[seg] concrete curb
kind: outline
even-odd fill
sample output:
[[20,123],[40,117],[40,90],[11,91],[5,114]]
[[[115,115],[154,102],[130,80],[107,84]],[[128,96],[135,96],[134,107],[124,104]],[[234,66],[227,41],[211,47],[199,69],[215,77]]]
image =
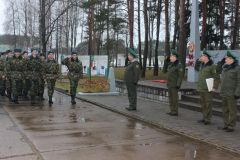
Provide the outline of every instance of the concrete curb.
[[[111,111],[128,117],[131,118],[133,118],[140,121],[150,125],[156,128],[166,130],[164,131],[169,131],[176,134],[180,135],[197,140],[206,144],[219,150],[228,152],[232,154],[233,153],[239,155],[240,155],[240,151],[233,148],[231,148],[215,142],[206,140],[206,139],[200,137],[185,133],[181,131],[162,125],[140,117],[135,115],[133,115],[129,112],[120,111],[118,110],[107,106],[94,101],[89,100],[85,98],[79,97],[81,96],[76,96],[76,98],[92,104],[96,105],[100,107]],[[70,96],[70,95],[68,92],[68,90],[57,87],[55,87],[55,90]]]

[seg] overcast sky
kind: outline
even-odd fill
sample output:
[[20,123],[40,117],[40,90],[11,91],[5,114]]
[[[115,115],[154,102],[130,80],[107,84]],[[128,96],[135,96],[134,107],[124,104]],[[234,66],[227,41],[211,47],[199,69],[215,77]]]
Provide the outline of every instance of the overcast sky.
[[4,25],[3,25],[5,21],[5,14],[4,13],[5,9],[5,5],[4,0],[0,0],[0,34],[4,34]]

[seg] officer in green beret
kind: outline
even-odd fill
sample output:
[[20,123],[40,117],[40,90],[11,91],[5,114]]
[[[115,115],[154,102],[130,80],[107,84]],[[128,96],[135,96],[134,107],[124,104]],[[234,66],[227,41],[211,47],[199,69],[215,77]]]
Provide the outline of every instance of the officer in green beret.
[[41,59],[37,54],[37,49],[38,48],[34,47],[32,48],[31,49],[31,53],[32,53],[28,59],[27,57],[27,68],[28,74],[26,78],[30,80],[30,90],[31,100],[31,104],[35,104],[34,98],[38,88],[39,83],[39,79],[42,77],[43,73],[42,63]]
[[52,96],[54,92],[54,90],[55,84],[59,77],[59,66],[58,62],[54,59],[54,53],[53,51],[49,51],[48,54],[48,59],[46,60],[46,64],[43,76],[45,83],[47,80],[48,88],[49,104],[53,104],[52,97]]
[[173,116],[179,115],[178,114],[178,104],[179,106],[178,93],[179,89],[180,89],[184,74],[183,76],[183,66],[178,59],[179,57],[175,50],[172,49],[171,57],[166,57],[168,58],[164,61],[163,72],[164,73],[168,73],[167,76],[167,85],[169,97],[170,109],[171,111],[165,114],[167,114]]
[[[197,91],[200,92],[201,105],[202,109],[202,119],[198,120],[196,120],[200,123],[204,123],[205,125],[209,125],[211,121],[212,115],[212,102],[213,92],[217,90],[219,85],[220,78],[219,74],[217,74],[216,70],[216,66],[210,58],[213,56],[211,55],[204,47],[202,56],[201,58],[196,60],[195,66],[195,70],[198,71],[199,71],[199,78],[197,87]],[[209,91],[207,86],[206,79],[208,79],[209,78],[213,78],[214,80],[213,88]]]
[[[43,78],[43,76],[42,74],[40,81],[38,90],[39,94],[39,100],[41,101],[46,99],[43,97],[45,85],[45,82]],[[46,63],[45,58],[46,54],[44,53],[39,53],[39,55],[41,59],[42,65],[42,69],[45,70]]]
[[8,71],[6,69],[7,64],[10,57],[12,57],[12,50],[8,49],[10,50],[6,50],[5,53],[7,54],[6,59],[5,68],[6,72],[5,70],[4,73],[5,74],[7,75],[4,75],[4,79],[6,80],[6,84],[7,94],[7,98],[12,99],[11,97],[12,89],[12,85],[11,80],[10,71]]
[[222,76],[221,86],[220,95],[222,98],[222,108],[224,125],[220,127],[218,127],[218,129],[223,130],[227,130],[225,131],[230,132],[234,131],[236,125],[237,115],[237,101],[240,97],[240,68],[239,63],[237,59],[238,57],[229,51],[227,49],[227,53],[226,57],[221,60],[217,65],[217,73],[221,74]]
[[82,81],[83,77],[83,70],[82,63],[77,57],[77,53],[78,52],[74,51],[72,52],[71,53],[71,57],[67,58],[66,57],[63,61],[62,59],[62,64],[67,66],[69,71],[67,77],[69,78],[70,84],[71,103],[74,104],[76,104],[75,98],[76,94],[76,91],[78,86],[78,82],[79,80]]
[[9,58],[7,65],[7,71],[10,72],[12,86],[13,94],[13,100],[12,100],[15,104],[19,104],[18,99],[19,92],[21,88],[22,79],[25,78],[26,74],[27,74],[26,69],[26,63],[25,58],[24,60],[20,54],[21,53],[21,49],[17,48],[14,49],[14,54],[13,56]]
[[136,110],[137,104],[137,85],[141,71],[140,68],[140,63],[138,61],[137,54],[131,49],[130,48],[130,53],[128,55],[128,59],[129,61],[125,71],[124,78],[124,82],[127,87],[129,103],[130,103],[129,107],[126,107],[126,109],[130,111],[132,110]]

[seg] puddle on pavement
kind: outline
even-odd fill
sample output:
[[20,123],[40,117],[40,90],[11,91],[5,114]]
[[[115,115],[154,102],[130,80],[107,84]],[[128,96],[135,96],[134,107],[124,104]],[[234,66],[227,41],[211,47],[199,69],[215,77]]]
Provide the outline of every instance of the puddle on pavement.
[[69,123],[81,123],[92,122],[92,119],[90,118],[80,118],[82,117],[77,118],[76,116],[72,116],[72,118],[70,115],[70,118],[71,122]]
[[189,143],[184,143],[185,149],[185,158],[190,159],[190,160],[195,159],[197,155],[197,151],[195,146],[193,144]]
[[129,125],[128,123],[127,126],[129,129],[144,129],[149,128],[139,123],[133,121],[129,121]]
[[21,131],[18,127],[11,126],[13,127],[9,127],[7,130],[18,132],[22,132]]
[[77,137],[86,137],[90,136],[90,133],[88,132],[73,132],[75,133],[65,134],[66,136]]

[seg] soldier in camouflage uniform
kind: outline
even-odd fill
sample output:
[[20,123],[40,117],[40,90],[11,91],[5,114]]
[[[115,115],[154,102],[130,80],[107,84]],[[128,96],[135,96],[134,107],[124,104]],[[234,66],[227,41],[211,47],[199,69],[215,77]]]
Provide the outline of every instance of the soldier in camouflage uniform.
[[[13,96],[13,100],[12,100],[15,104],[19,104],[18,99],[19,91],[21,88],[22,79],[24,79],[27,73],[26,68],[26,63],[25,58],[24,60],[20,54],[21,53],[21,49],[16,48],[15,50],[14,48],[14,54],[13,56],[9,58],[5,71],[10,72],[11,80],[12,84]],[[6,76],[6,73],[5,74]]]
[[6,63],[5,59],[6,55],[5,52],[1,52],[0,65],[0,75],[1,79],[0,80],[0,94],[3,96],[5,96],[5,90],[6,84],[6,80],[5,80],[1,77],[4,75],[5,61]]
[[[45,82],[43,78],[43,74],[40,78],[41,78],[40,81],[38,90],[39,94],[39,98],[40,102],[41,100],[45,100],[43,96],[44,92],[45,84]],[[42,68],[44,72],[44,70],[46,65],[45,57],[45,53],[40,53],[39,55],[41,59],[42,64]]]
[[[30,82],[28,78],[27,80],[26,77],[22,80],[22,88],[23,94],[25,99],[28,100],[29,99],[28,96],[28,92],[30,85],[29,86]],[[22,57],[27,61],[28,56],[28,52],[27,51],[23,51],[21,54]]]
[[27,58],[27,69],[28,73],[26,79],[29,79],[30,81],[30,86],[31,104],[35,104],[34,97],[35,99],[35,93],[37,92],[38,86],[39,81],[43,74],[42,63],[41,59],[37,54],[37,48],[33,47],[34,48],[31,48],[32,55]]
[[53,51],[49,51],[48,53],[48,57],[50,57],[46,60],[46,64],[43,76],[45,82],[47,81],[48,86],[48,90],[49,102],[50,104],[54,103],[52,101],[52,96],[54,92],[54,90],[55,84],[59,77],[59,65],[57,61],[52,57],[54,57],[54,53]]
[[[10,70],[9,72],[7,71],[3,73],[7,75],[3,75],[5,76],[6,84],[7,94],[7,98],[12,99],[11,97],[12,87],[11,79],[10,74]],[[7,58],[6,56],[5,68],[6,70],[6,65],[7,65],[9,58],[13,57],[12,56],[12,50],[8,49],[10,50],[6,50]]]
[[62,59],[62,64],[67,66],[69,71],[67,77],[69,78],[70,84],[71,103],[74,104],[76,104],[75,99],[74,99],[76,95],[77,85],[78,87],[78,83],[79,79],[81,82],[83,78],[83,72],[82,63],[77,57],[77,52],[75,51],[71,53],[71,57],[67,58],[66,57],[63,61]]

